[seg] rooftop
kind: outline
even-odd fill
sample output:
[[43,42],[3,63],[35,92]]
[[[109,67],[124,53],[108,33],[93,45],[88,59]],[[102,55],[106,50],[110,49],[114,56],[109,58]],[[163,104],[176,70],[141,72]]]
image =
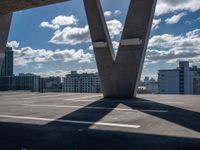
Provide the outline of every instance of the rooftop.
[[0,148],[5,150],[8,149],[25,149],[29,150],[36,149],[47,149],[86,150],[100,150],[137,149],[141,150],[156,149],[172,150],[173,149],[200,149],[200,96],[159,95],[140,95],[135,99],[104,99],[101,94],[71,93],[45,93],[13,92],[0,92]]

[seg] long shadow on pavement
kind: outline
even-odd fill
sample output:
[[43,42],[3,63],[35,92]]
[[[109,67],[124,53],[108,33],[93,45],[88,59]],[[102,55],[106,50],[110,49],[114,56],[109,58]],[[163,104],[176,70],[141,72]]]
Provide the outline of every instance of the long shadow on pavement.
[[[71,120],[81,120],[86,121],[97,122],[105,116],[120,104],[121,104],[125,105],[134,110],[138,110],[151,115],[174,123],[179,125],[190,129],[195,131],[200,132],[200,113],[189,110],[184,109],[173,106],[168,105],[145,99],[139,98],[135,98],[131,99],[123,100],[109,99],[101,99],[94,102],[86,106],[75,111],[60,118],[58,119]],[[167,113],[161,113],[154,111],[147,111],[150,110],[166,110],[169,112]],[[54,125],[61,124],[56,121],[54,122],[49,123],[49,125]],[[109,108],[103,110],[103,112],[101,108]],[[98,109],[90,109],[94,107]],[[86,125],[84,126],[88,127],[91,125]]]
[[62,127],[60,126],[38,125],[18,123],[8,123],[0,122],[0,149],[5,150],[20,150],[24,149],[29,150],[198,150],[200,147],[200,139],[170,136],[155,135],[151,134],[139,133],[131,133],[119,131],[106,131],[94,129],[87,129],[81,132],[78,131],[78,128],[69,126]]
[[[93,129],[89,127],[93,124],[71,124],[61,123],[54,121],[44,125],[39,125],[19,123],[0,122],[0,149],[7,150],[16,150],[24,148],[28,150],[125,150],[162,150],[174,150],[178,149],[185,150],[195,150],[200,149],[200,139],[194,138],[179,137],[169,136],[157,135],[142,133],[131,133],[123,131],[112,131]],[[120,104],[126,105],[130,108],[135,109],[140,111],[144,110],[157,109],[168,110],[168,113],[159,113],[147,111],[143,111],[143,112],[159,118],[164,119],[195,131],[200,132],[200,113],[184,109],[140,98],[135,98],[137,99],[119,100],[118,101],[111,99],[101,99],[71,113],[67,114],[59,119],[68,120],[80,120],[93,122],[97,122],[104,117]],[[95,107],[100,108],[109,108],[107,109],[88,109],[88,107],[91,108]]]

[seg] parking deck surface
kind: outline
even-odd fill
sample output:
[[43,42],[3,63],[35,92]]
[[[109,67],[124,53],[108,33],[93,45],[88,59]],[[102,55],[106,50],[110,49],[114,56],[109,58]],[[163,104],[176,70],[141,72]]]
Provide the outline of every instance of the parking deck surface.
[[104,99],[101,94],[73,93],[42,93],[20,92],[0,92],[0,149],[5,150],[46,150],[50,149],[55,150],[109,150],[140,150],[144,149],[161,150],[186,149],[193,150],[200,149],[200,96],[161,95],[139,95],[134,99]]

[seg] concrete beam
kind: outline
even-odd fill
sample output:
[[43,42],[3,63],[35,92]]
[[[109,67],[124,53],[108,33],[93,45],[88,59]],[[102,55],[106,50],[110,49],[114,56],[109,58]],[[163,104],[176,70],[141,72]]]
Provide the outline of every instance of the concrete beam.
[[[105,97],[124,97],[136,97],[138,83],[140,78],[143,65],[148,42],[156,4],[156,0],[131,0],[121,39],[119,49],[116,57],[115,56],[111,40],[106,23],[102,8],[99,0],[84,0],[85,7],[92,40],[96,59],[97,65],[101,80],[103,93]],[[103,46],[97,46],[97,43],[108,43]]]
[[1,70],[2,65],[4,58],[5,54],[5,50],[8,36],[11,22],[12,16],[12,14],[8,14],[6,15],[0,14],[0,72]]
[[61,2],[70,1],[68,0],[1,0],[0,3],[0,13],[7,14],[12,12],[21,10],[28,9],[32,8],[46,5],[53,4]]

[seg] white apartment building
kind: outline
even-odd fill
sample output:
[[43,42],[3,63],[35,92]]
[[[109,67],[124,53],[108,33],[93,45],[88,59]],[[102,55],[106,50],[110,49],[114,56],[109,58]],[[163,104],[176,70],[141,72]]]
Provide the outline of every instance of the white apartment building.
[[198,84],[195,84],[196,81],[197,83],[199,76],[200,78],[200,68],[195,67],[197,66],[189,67],[189,62],[187,61],[181,61],[179,62],[179,66],[177,69],[165,70],[159,70],[158,73],[159,91],[159,93],[163,94],[200,94],[200,93],[198,93],[199,89],[197,88],[199,88]]
[[158,94],[159,93],[158,88],[158,83],[155,79],[151,78],[150,80],[149,76],[146,76],[144,79],[144,81],[140,81],[138,89],[138,93],[143,93],[141,92],[146,93]]
[[89,93],[97,93],[101,92],[101,89],[99,76],[96,72],[96,74],[91,74],[85,73],[79,74],[75,71],[72,71],[71,74],[66,75],[66,77],[64,79],[64,84],[63,91],[66,92]]

